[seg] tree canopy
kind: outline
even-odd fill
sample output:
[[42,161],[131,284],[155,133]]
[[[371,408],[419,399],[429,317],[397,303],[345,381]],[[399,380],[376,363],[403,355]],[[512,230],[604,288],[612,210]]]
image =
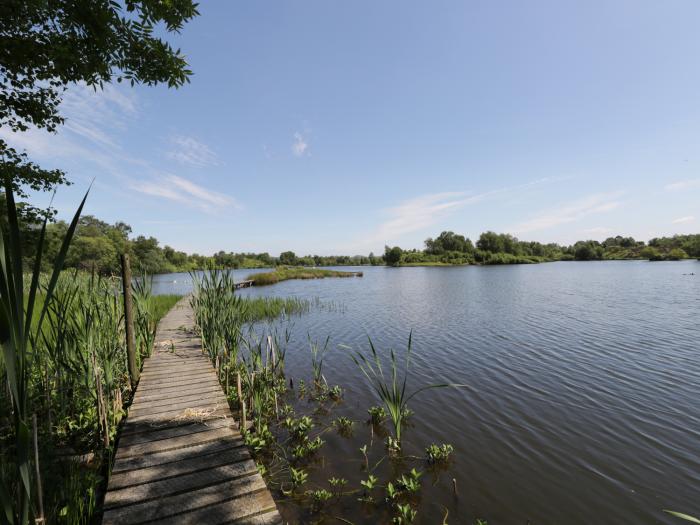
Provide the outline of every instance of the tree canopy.
[[[3,0],[0,4],[0,125],[18,133],[34,127],[53,132],[65,121],[59,111],[63,93],[70,84],[83,83],[97,88],[115,80],[152,85],[166,82],[169,87],[178,87],[187,82],[191,73],[183,54],[158,35],[179,32],[187,21],[198,15],[197,6],[192,0],[86,0]],[[26,197],[25,187],[37,191],[48,190],[66,181],[65,173],[56,169],[44,169],[30,161],[26,153],[17,151],[0,138],[0,176],[12,179],[14,192],[21,197]]]

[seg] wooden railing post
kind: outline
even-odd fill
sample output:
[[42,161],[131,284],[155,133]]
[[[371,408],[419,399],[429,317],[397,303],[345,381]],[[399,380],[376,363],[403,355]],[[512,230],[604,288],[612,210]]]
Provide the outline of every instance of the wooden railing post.
[[133,314],[132,285],[131,287],[132,279],[128,253],[121,254],[124,307],[125,326],[128,366],[132,390],[135,389],[139,379],[139,370],[136,357],[136,348],[134,327]]

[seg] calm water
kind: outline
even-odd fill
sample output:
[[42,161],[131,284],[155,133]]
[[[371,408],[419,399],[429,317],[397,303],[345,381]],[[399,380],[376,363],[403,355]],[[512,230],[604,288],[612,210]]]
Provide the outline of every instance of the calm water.
[[[411,405],[416,414],[406,437],[417,454],[430,442],[449,442],[456,446],[451,468],[434,481],[426,475],[419,511],[420,523],[439,523],[447,507],[450,523],[468,523],[476,516],[487,518],[490,525],[531,522],[535,524],[646,523],[679,523],[660,512],[665,507],[700,516],[700,262],[626,262],[570,262],[523,266],[431,268],[363,268],[364,278],[289,281],[269,287],[247,289],[246,294],[308,297],[343,305],[328,311],[316,310],[293,321],[293,338],[287,354],[287,372],[296,378],[310,376],[306,333],[321,339],[330,334],[334,347],[328,358],[326,376],[330,384],[341,384],[346,390],[346,401],[336,414],[361,420],[374,399],[343,345],[365,350],[369,334],[380,349],[403,349],[413,328],[415,358],[410,383],[416,386],[436,382],[466,384],[466,388],[429,390]],[[357,442],[328,434],[326,442],[339,469],[350,478],[355,472],[339,458],[357,457]],[[192,284],[185,273],[157,276],[156,292],[188,292]],[[353,521],[377,522],[377,516],[353,516]],[[457,480],[458,496],[452,495],[452,477]]]

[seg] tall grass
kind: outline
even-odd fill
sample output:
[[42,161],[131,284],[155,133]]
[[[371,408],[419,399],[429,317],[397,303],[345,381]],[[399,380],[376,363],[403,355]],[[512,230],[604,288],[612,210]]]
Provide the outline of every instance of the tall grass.
[[[48,522],[87,523],[92,520],[101,469],[105,472],[113,450],[116,433],[130,389],[126,360],[123,305],[120,280],[81,273],[60,271],[85,198],[68,229],[53,270],[49,275],[40,273],[45,224],[40,233],[35,266],[30,273],[23,273],[17,213],[10,186],[6,190],[8,213],[0,241],[0,337],[2,344],[0,363],[0,483],[0,523],[25,524],[42,516]],[[148,355],[157,319],[168,300],[155,299],[146,287],[134,290],[139,302],[136,331],[143,355]],[[34,460],[30,431],[32,415],[37,415],[39,463]],[[37,502],[38,484],[37,469],[43,482],[43,513]],[[81,466],[81,459],[90,458],[92,470]]]

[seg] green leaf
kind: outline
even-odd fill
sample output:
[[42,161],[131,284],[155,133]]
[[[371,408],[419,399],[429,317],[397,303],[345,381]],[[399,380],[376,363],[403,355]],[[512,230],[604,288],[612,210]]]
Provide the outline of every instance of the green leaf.
[[668,510],[664,509],[664,513],[665,512],[673,516],[693,523],[700,524],[700,519],[694,517],[686,514]]

